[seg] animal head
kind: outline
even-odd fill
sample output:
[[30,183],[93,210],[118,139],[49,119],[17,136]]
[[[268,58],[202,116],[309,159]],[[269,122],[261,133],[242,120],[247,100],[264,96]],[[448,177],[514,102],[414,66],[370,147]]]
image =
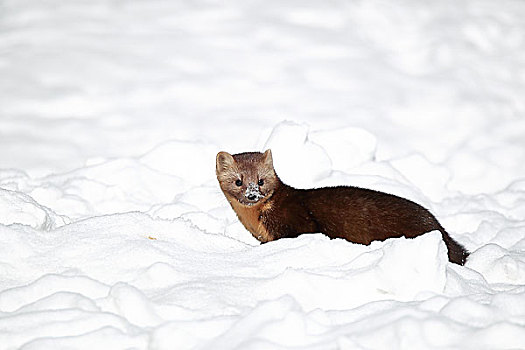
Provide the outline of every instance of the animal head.
[[249,152],[232,155],[226,152],[218,152],[216,159],[216,174],[221,188],[227,198],[230,202],[234,200],[243,205],[251,206],[268,198],[272,195],[278,183],[278,179],[274,169],[271,151],[267,150],[265,153],[255,152]]

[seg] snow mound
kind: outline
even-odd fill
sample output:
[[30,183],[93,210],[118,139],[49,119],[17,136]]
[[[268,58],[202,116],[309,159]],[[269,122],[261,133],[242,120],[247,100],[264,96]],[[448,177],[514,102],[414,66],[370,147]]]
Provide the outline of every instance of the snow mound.
[[[308,126],[286,121],[275,126],[265,144],[263,149],[272,149],[272,155],[275,167],[281,170],[278,173],[281,179],[285,182],[289,183],[288,179],[294,179],[293,174],[302,174],[299,178],[295,178],[295,185],[299,187],[312,187],[313,184],[326,177],[330,174],[332,167],[331,161],[325,150],[320,146],[309,140]],[[292,170],[287,167],[281,167],[280,164],[296,164]]]
[[3,213],[0,217],[0,223],[6,225],[19,224],[31,226],[31,227],[44,230],[49,230],[55,227],[63,225],[69,221],[62,216],[58,215],[50,209],[38,203],[29,195],[16,191],[12,191],[0,188],[0,213]]
[[[283,346],[301,346],[317,341],[315,335],[305,336],[305,325],[311,322],[308,314],[317,310],[344,310],[380,300],[411,301],[442,293],[445,286],[447,258],[439,232],[431,233],[412,240],[398,239],[376,242],[370,246],[351,245],[342,240],[330,240],[322,235],[305,235],[295,239],[285,239],[258,246],[251,247],[220,234],[211,235],[182,220],[165,221],[152,219],[145,215],[129,213],[85,220],[51,231],[44,246],[35,247],[23,257],[12,255],[9,262],[14,266],[26,266],[27,281],[35,274],[43,276],[25,285],[4,289],[0,294],[0,310],[6,317],[4,327],[8,346],[45,346],[51,340],[38,338],[48,333],[58,338],[56,344],[67,344],[75,338],[81,343],[89,334],[100,341],[114,334],[125,343],[142,344],[141,329],[155,329],[152,342],[159,348],[166,348],[174,342],[184,345],[213,340],[214,344],[233,344],[247,341],[257,332],[259,338]],[[204,318],[212,331],[208,336],[189,337],[197,325],[186,324],[181,327],[188,331],[167,332],[182,320],[198,322]],[[53,251],[53,263],[44,264],[41,257],[43,251]],[[17,321],[24,333],[9,332]]]

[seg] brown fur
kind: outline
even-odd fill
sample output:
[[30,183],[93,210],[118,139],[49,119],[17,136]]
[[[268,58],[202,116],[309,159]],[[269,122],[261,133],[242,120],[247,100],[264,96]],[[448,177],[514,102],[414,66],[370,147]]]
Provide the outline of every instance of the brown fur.
[[[295,237],[304,233],[323,233],[332,238],[343,238],[351,242],[369,245],[371,241],[397,237],[413,238],[433,230],[440,231],[448,249],[449,261],[463,265],[469,253],[463,247],[453,240],[430,212],[421,206],[409,200],[389,194],[367,189],[348,186],[342,186],[303,190],[290,187],[281,181],[274,170],[271,151],[267,150],[264,154],[257,152],[240,153],[233,156],[225,152],[220,152],[217,156],[216,171],[218,180],[222,190],[241,222],[252,235],[263,243],[285,237]],[[259,185],[261,178],[265,183]]]

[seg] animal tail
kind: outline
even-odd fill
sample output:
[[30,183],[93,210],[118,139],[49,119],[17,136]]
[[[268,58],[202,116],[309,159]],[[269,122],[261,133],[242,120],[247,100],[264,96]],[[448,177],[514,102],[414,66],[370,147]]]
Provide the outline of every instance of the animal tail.
[[448,257],[450,262],[455,263],[460,265],[464,265],[470,253],[461,245],[449,236],[449,234],[443,229],[441,231],[443,239],[447,247],[448,251]]

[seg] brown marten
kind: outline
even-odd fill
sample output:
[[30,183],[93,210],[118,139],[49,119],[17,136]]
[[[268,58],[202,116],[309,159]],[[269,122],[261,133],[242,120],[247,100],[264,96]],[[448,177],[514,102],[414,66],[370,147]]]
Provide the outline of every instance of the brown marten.
[[399,237],[413,238],[433,230],[439,230],[448,249],[448,258],[452,262],[463,266],[469,254],[462,246],[452,239],[432,214],[421,206],[409,200],[393,195],[372,190],[348,186],[331,187],[312,189],[296,189],[283,183],[274,170],[271,151],[267,149],[266,153],[250,152],[231,155],[225,152],[219,152],[216,158],[216,174],[222,190],[241,222],[254,237],[263,243],[282,238],[296,237],[304,233],[322,233],[331,238],[343,238],[351,242],[369,245],[371,241]]

